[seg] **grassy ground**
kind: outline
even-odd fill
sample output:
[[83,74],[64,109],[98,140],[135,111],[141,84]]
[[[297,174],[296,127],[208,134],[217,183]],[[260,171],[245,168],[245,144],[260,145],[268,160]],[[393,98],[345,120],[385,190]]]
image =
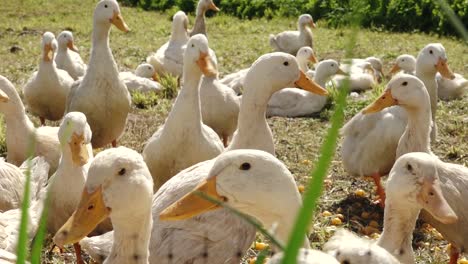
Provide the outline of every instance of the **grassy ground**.
[[[10,79],[20,90],[37,66],[40,52],[40,36],[45,31],[51,31],[56,34],[65,29],[72,30],[83,59],[89,60],[91,25],[95,1],[88,0],[78,1],[65,0],[59,1],[25,0],[21,1],[4,1],[0,7],[0,12],[4,18],[0,20],[0,74]],[[313,246],[320,248],[336,228],[330,225],[330,217],[324,217],[321,213],[327,210],[334,214],[342,213],[343,225],[357,231],[370,224],[372,218],[377,221],[377,228],[381,230],[383,212],[371,204],[372,185],[365,180],[352,178],[343,170],[338,153],[330,170],[326,185],[313,226],[311,240]],[[268,34],[294,28],[296,19],[284,19],[243,21],[220,14],[208,20],[210,45],[217,53],[221,73],[228,73],[248,66],[263,53],[269,52]],[[270,118],[269,123],[273,130],[278,158],[285,162],[300,184],[306,183],[326,130],[330,113],[329,108],[318,116],[305,118]],[[132,31],[126,35],[114,29],[111,34],[111,45],[114,56],[121,70],[133,69],[167,40],[170,33],[170,13],[164,14],[123,7],[121,12]],[[410,53],[414,55],[426,44],[432,42],[441,42],[446,48],[451,69],[468,77],[468,47],[460,41],[428,35],[407,33],[398,34],[360,30],[355,51],[356,57],[377,56],[384,60],[386,73],[390,67],[389,62],[402,53]],[[462,100],[441,103],[438,113],[439,139],[433,143],[433,151],[445,161],[468,165],[468,105],[466,97]],[[165,119],[173,101],[166,99],[153,100],[152,106],[145,105],[145,98],[140,98],[139,108],[134,108],[129,116],[127,129],[120,143],[141,152],[145,141]],[[314,32],[316,51],[320,59],[339,59],[343,56],[347,29],[328,29],[318,21],[318,27]],[[424,232],[419,227],[416,232],[415,250],[418,263],[446,263],[445,244],[435,232]],[[346,113],[347,120],[375,97],[375,93],[369,92],[358,100],[350,99]],[[47,263],[72,263],[73,257],[69,251],[61,256],[55,253],[48,254],[43,261]],[[354,195],[354,190],[363,189],[368,193],[362,198]],[[3,135],[0,135],[0,150],[4,154],[5,149]],[[20,48],[16,53],[11,50]]]

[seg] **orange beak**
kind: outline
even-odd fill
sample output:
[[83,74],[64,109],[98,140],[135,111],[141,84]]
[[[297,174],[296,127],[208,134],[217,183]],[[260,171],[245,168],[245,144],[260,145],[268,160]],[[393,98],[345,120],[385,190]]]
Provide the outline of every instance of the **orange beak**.
[[208,9],[210,9],[217,12],[221,10],[214,4],[215,3],[211,1],[211,2],[208,7]]
[[200,54],[199,58],[196,62],[203,74],[208,77],[212,77],[217,75],[218,73],[215,67],[211,61],[210,57],[208,53],[200,52]]
[[310,27],[312,28],[316,28],[316,24],[312,21],[310,23]]
[[445,60],[441,58],[439,58],[437,65],[436,63],[436,68],[439,73],[445,78],[448,79],[453,80],[455,77],[454,73],[451,71],[447,63],[447,60]]
[[67,45],[68,48],[73,51],[78,52],[78,48],[74,45],[73,41],[70,40]]
[[375,113],[380,111],[388,107],[393,106],[398,104],[398,101],[392,97],[391,91],[392,90],[389,89],[385,90],[383,94],[370,105],[365,108],[362,112],[364,114]]
[[130,31],[130,30],[124,20],[121,14],[120,13],[115,11],[113,16],[110,20],[110,22],[114,25],[120,30],[124,32],[126,32]]
[[53,52],[52,45],[50,44],[46,44],[44,47],[44,55],[43,60],[47,62],[50,62],[53,58]]
[[316,54],[312,54],[309,58],[309,61],[313,63],[314,64],[318,62],[318,60],[316,56],[314,55]]
[[208,211],[214,210],[221,207],[220,206],[205,199],[198,194],[198,192],[204,193],[204,194],[222,201],[226,199],[219,195],[216,190],[216,177],[212,177],[201,184],[193,191],[187,194],[161,212],[159,216],[160,220],[181,220],[190,218]]
[[9,97],[6,93],[1,90],[0,91],[0,102],[1,102],[5,103],[9,101]]
[[401,70],[401,69],[398,64],[394,64],[391,70],[390,71],[390,75],[393,75]]
[[310,92],[313,93],[324,96],[328,95],[328,91],[319,85],[304,74],[304,72],[300,71],[300,75],[299,79],[294,83],[297,87]]
[[153,80],[157,82],[159,82],[159,78],[157,73],[155,72],[152,77]]

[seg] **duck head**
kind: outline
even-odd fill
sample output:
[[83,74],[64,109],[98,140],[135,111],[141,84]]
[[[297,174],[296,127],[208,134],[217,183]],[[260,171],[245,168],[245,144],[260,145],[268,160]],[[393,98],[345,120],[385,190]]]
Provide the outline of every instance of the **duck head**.
[[109,27],[112,24],[121,31],[126,32],[130,30],[125,22],[120,10],[119,4],[114,0],[101,0],[97,5],[94,12],[94,19],[95,23],[105,25]]
[[73,214],[54,236],[54,242],[58,245],[72,244],[77,242],[87,235],[102,221],[108,217],[110,217],[113,223],[126,223],[131,222],[133,217],[147,211],[151,207],[153,190],[153,183],[151,175],[141,155],[133,150],[123,147],[110,149],[100,152],[90,164],[88,175],[79,205]]

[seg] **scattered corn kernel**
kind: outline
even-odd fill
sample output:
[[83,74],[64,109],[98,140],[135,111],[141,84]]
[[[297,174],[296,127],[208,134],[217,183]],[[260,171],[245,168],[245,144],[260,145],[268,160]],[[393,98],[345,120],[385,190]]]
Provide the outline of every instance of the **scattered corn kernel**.
[[465,258],[461,259],[458,261],[458,264],[468,264],[468,260]]
[[256,257],[251,257],[253,258],[250,258],[248,263],[251,264],[255,264],[256,262]]
[[336,217],[343,221],[344,219],[344,215],[339,213],[339,214],[336,215]]
[[370,237],[375,240],[380,238],[380,234],[376,233],[373,233],[373,235],[372,233]]
[[371,226],[375,228],[379,228],[379,223],[377,221],[373,220],[369,222],[369,226]]
[[268,244],[260,242],[255,242],[254,248],[257,250],[261,250],[259,251],[266,249],[264,248],[268,247]]
[[343,209],[340,207],[335,211],[338,213],[343,213]]
[[361,213],[361,218],[365,219],[369,219],[370,215],[370,213],[369,212],[365,212],[365,211]]
[[331,224],[336,226],[341,225],[342,225],[342,220],[340,218],[336,217],[331,219]]
[[361,189],[359,189],[355,191],[355,195],[359,197],[365,197],[366,195],[365,191]]
[[310,160],[306,159],[302,161],[303,164],[308,165],[310,164]]
[[328,217],[332,216],[332,213],[328,211],[324,211],[323,213],[322,211],[322,216],[324,217]]
[[332,180],[328,179],[325,179],[324,182],[325,187],[329,188],[330,187],[332,186]]
[[362,227],[361,233],[365,235],[369,236],[375,233],[379,233],[379,230],[376,228],[371,226],[367,226],[363,228]]
[[300,185],[297,187],[299,192],[302,193],[306,190],[305,189],[304,185]]

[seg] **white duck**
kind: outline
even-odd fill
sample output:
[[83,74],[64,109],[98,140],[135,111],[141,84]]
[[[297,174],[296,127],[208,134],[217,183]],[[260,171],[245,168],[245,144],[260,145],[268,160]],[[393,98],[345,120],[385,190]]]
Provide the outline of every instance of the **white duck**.
[[217,134],[209,127],[203,124],[200,103],[200,80],[203,74],[208,77],[216,77],[217,72],[210,58],[208,47],[208,40],[204,35],[200,34],[190,38],[184,56],[184,63],[183,86],[164,125],[160,127],[148,141],[143,151],[143,156],[153,177],[155,191],[168,180],[182,170],[196,163],[213,158],[220,154],[224,148]]
[[[210,256],[206,262],[212,263],[235,263],[239,263],[238,253],[243,254],[250,246],[255,236],[255,229],[244,221],[226,210],[219,210],[206,213],[192,219],[177,221],[159,221],[159,213],[172,203],[191,191],[208,176],[208,173],[213,166],[214,160],[209,160],[195,165],[186,169],[173,177],[160,188],[153,199],[153,218],[157,228],[153,229],[150,249],[153,263],[168,256],[172,252],[178,252],[179,256],[174,255],[173,263],[181,263],[199,258],[200,254],[206,247]],[[228,149],[259,149],[274,154],[274,144],[271,131],[265,117],[265,113],[268,100],[274,92],[285,87],[291,87],[295,83],[299,86],[325,95],[327,91],[308,80],[305,74],[301,73],[294,57],[283,53],[272,53],[261,56],[252,66],[246,78],[246,89],[241,104],[238,123],[238,129]],[[83,239],[81,243],[82,247],[93,256],[108,255],[112,236],[108,234],[103,236]],[[259,78],[259,76],[272,76],[269,78]]]
[[[371,115],[364,115],[360,112],[347,122],[341,131],[343,136],[341,154],[345,170],[352,175],[359,176],[372,176],[378,187],[378,191],[379,195],[384,195],[383,187],[380,184],[380,178],[389,172],[395,160],[394,155],[388,155],[388,153],[396,153],[396,149],[399,141],[406,127],[406,114],[404,110],[397,107],[393,107]],[[442,72],[444,67],[446,72],[450,71],[446,63],[442,58],[446,56],[442,46],[439,44],[428,44],[420,53],[417,59],[417,77],[422,80],[427,90],[429,90],[428,85],[432,86],[436,85],[435,79],[436,64]],[[378,148],[374,147],[377,145],[381,146]],[[416,102],[421,99],[414,99]]]
[[0,111],[4,116],[6,128],[7,161],[19,167],[27,158],[31,147],[30,144],[35,137],[35,142],[33,154],[36,156],[44,156],[46,160],[50,165],[50,172],[54,173],[59,163],[60,155],[60,144],[57,135],[58,127],[52,127],[44,126],[36,129],[26,114],[25,109],[19,96],[14,86],[9,80],[0,75]]
[[361,238],[350,232],[344,229],[340,229],[324,244],[324,251],[333,256],[341,263],[354,264],[359,264],[363,263],[370,264],[400,264],[400,261],[395,258],[392,254],[372,241],[367,239]]
[[[80,201],[80,197],[86,180],[90,160],[93,156],[91,141],[92,134],[85,115],[79,112],[71,112],[66,114],[61,124],[58,134],[61,144],[62,155],[58,169],[51,178],[48,185],[49,195],[49,206],[47,228],[49,233],[55,234],[59,229],[68,219],[72,214]],[[94,235],[103,233],[112,230],[112,227],[108,222],[107,225],[101,225]],[[77,255],[77,262],[83,263],[80,252],[79,244],[74,244]]]
[[161,92],[162,86],[159,82],[158,76],[152,65],[148,63],[142,63],[136,68],[135,73],[129,72],[120,72],[119,77],[125,84],[127,88],[131,93],[137,91],[143,93],[155,92],[156,93]]
[[[457,188],[466,188],[468,183],[467,179],[468,171],[462,166],[442,162],[430,154],[416,152],[406,154],[400,157],[396,162],[390,173],[387,183],[387,205],[384,215],[384,225],[383,232],[377,243],[391,253],[403,263],[414,263],[414,257],[412,247],[412,233],[421,210],[439,221],[439,225],[444,225],[454,232],[455,236],[447,236],[443,233],[444,237],[448,240],[458,238],[465,243],[457,245],[466,245],[467,239],[467,231],[462,227],[466,225],[466,200],[461,197],[459,192],[452,192]],[[451,184],[456,184],[461,187],[455,187]],[[461,202],[458,206],[455,202]]]
[[349,91],[357,91],[359,92],[371,89],[379,82],[376,76],[376,70],[373,68],[372,63],[366,60],[358,59],[352,59],[351,61],[343,63],[342,70],[350,76],[339,75],[333,76],[331,83],[336,87],[340,87],[349,77]]
[[455,78],[454,74],[449,68],[447,62],[447,56],[444,48],[442,44],[438,43],[432,43],[427,45],[422,49],[418,55],[416,65],[416,76],[421,79],[424,83],[429,94],[431,101],[432,123],[431,136],[431,140],[434,141],[436,140],[437,132],[436,118],[437,102],[437,83],[435,79],[435,76],[438,71],[443,77],[451,80]]
[[84,75],[86,71],[87,67],[80,56],[78,52],[78,48],[74,44],[74,38],[72,32],[68,31],[62,31],[57,38],[58,46],[57,53],[54,60],[58,68],[67,71],[71,77],[75,80]]
[[[31,175],[32,182],[30,190],[30,206],[28,212],[28,225],[27,227],[28,241],[32,240],[36,233],[41,215],[47,188],[45,186],[47,182],[49,167],[48,163],[41,157],[37,157],[30,161]],[[16,248],[18,240],[21,217],[21,208],[16,208],[0,213],[0,250],[5,250],[11,252],[16,252]]]
[[58,245],[75,243],[88,234],[103,220],[110,217],[114,227],[114,242],[112,246],[110,257],[106,259],[103,263],[148,263],[150,253],[148,249],[152,225],[151,209],[153,190],[153,184],[151,175],[141,155],[130,149],[123,147],[109,149],[99,153],[91,163],[87,180],[78,206],[73,214],[55,236],[53,241]]
[[125,85],[119,78],[119,74],[118,69],[109,46],[109,34],[112,23],[119,29],[125,32],[129,30],[121,15],[118,3],[114,0],[101,0],[96,6],[94,13],[91,56],[87,71],[82,80],[75,83],[70,92],[67,104],[67,112],[81,112],[85,114],[92,131],[92,144],[93,148],[100,148],[112,142],[112,146],[116,146],[117,140],[122,134],[125,128],[127,116],[130,110],[131,105],[131,101],[129,93]]
[[[341,263],[337,261],[337,259],[330,255],[318,250],[308,249],[300,249],[300,250],[297,257],[296,264],[338,264]],[[283,259],[283,253],[281,252],[276,254],[269,260],[268,260],[267,264],[281,264]]]
[[74,80],[72,78],[65,70],[58,69],[53,59],[55,50],[57,45],[54,34],[50,32],[44,32],[42,39],[42,53],[38,71],[33,73],[32,77],[27,82],[23,90],[25,102],[29,111],[40,118],[41,124],[44,125],[46,119],[54,121],[62,119],[64,113],[67,97]]
[[455,78],[451,80],[443,77],[440,73],[436,73],[436,78],[438,85],[438,98],[446,101],[463,98],[464,95],[468,89],[468,80],[461,75],[457,73],[454,74]]
[[202,34],[206,36],[207,35],[206,31],[205,14],[207,10],[212,10],[218,12],[219,8],[214,4],[213,0],[199,0],[196,11],[196,16],[193,28],[190,32],[189,36],[191,37],[197,34]]
[[390,69],[390,74],[393,75],[401,71],[402,71],[407,74],[410,74],[415,75],[416,65],[416,58],[412,55],[406,54],[402,54],[396,58],[393,66],[391,70]]
[[342,262],[347,259],[349,264],[358,263],[400,263],[411,264],[415,263],[412,245],[412,235],[420,212],[423,208],[433,217],[444,223],[454,225],[460,217],[457,217],[458,212],[453,210],[454,206],[450,204],[447,193],[443,192],[443,182],[442,175],[438,175],[437,159],[426,153],[418,152],[412,152],[402,156],[395,162],[387,182],[387,193],[383,232],[376,244],[360,238],[348,232],[338,232],[323,248]]
[[[201,110],[203,123],[212,128],[218,135],[222,139],[224,147],[227,147],[229,141],[232,137],[237,127],[237,123],[240,105],[241,97],[237,95],[234,90],[220,82],[216,74],[212,76],[203,76],[200,89]],[[217,69],[216,61],[212,60],[213,66]]]
[[275,51],[279,51],[288,53],[294,55],[296,55],[298,51],[301,47],[308,46],[313,48],[313,38],[311,29],[308,27],[315,28],[316,26],[311,15],[307,14],[301,14],[298,19],[298,31],[285,31],[276,35],[270,35],[269,39],[270,45]]
[[[240,149],[225,152],[216,159],[205,180],[192,191],[176,201],[160,213],[160,220],[164,221],[171,220],[181,220],[197,216],[202,213],[222,208],[222,206],[214,204],[199,196],[196,192],[201,192],[209,196],[224,202],[228,205],[260,221],[266,229],[276,226],[274,234],[280,244],[285,245],[288,241],[295,224],[295,218],[302,205],[302,200],[294,178],[285,165],[271,154],[260,150],[246,149]],[[303,248],[310,248],[309,241],[305,233]]]
[[[29,168],[29,161],[27,160],[19,167],[7,162],[2,158],[0,158],[0,212],[4,212],[13,209],[20,208],[24,192],[24,188],[26,177],[25,178],[26,173]],[[44,184],[43,180],[41,173],[32,173],[31,176],[31,189],[39,191]],[[32,195],[34,198],[35,194]]]
[[[309,115],[321,111],[326,104],[327,100],[327,96],[323,96],[312,94],[302,90],[294,88],[286,88],[275,93],[268,103],[267,116],[280,116],[293,117]],[[329,78],[336,74],[345,74],[339,67],[339,63],[334,60],[324,60],[317,64],[314,79],[314,81],[321,86],[324,87]]]
[[185,45],[186,45],[189,39],[187,30],[188,26],[188,18],[183,11],[179,11],[173,16],[172,29],[171,36],[169,41],[167,42],[156,51],[157,52],[151,55],[145,60],[153,66],[158,74],[170,74],[178,77],[182,75],[183,71],[183,65],[184,59],[183,57]]
[[[388,173],[398,157],[406,153],[415,151],[430,152],[430,140],[428,136],[431,124],[430,115],[430,103],[428,94],[423,82],[413,75],[401,74],[395,77],[388,83],[384,92],[376,101],[354,117],[343,127],[344,139],[341,153],[345,170],[355,176],[372,176],[375,182],[382,207],[385,199],[385,192],[380,183],[380,177]],[[402,108],[391,107],[398,105]],[[354,143],[350,140],[359,140]]]
[[[313,78],[315,73],[314,71],[309,69],[308,64],[310,61],[314,64],[318,62],[317,58],[312,48],[306,46],[300,48],[296,55],[297,60],[300,68],[309,78]],[[220,82],[230,87],[238,94],[242,94],[242,91],[244,84],[245,77],[250,68],[246,68],[234,73],[229,74],[222,78]]]

